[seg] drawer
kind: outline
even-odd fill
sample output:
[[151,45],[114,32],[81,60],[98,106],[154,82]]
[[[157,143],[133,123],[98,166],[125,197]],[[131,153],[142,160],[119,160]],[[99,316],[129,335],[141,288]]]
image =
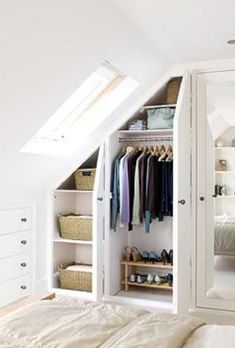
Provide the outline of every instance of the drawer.
[[29,276],[25,276],[19,278],[2,283],[0,289],[0,307],[16,301],[31,294],[31,277]]
[[30,250],[31,244],[31,232],[29,231],[24,231],[26,232],[13,233],[6,235],[0,235],[0,260],[3,258],[20,254],[25,253],[26,253]]
[[30,229],[32,226],[32,220],[31,211],[28,207],[23,209],[2,210],[0,210],[0,235],[2,234],[6,234]]
[[22,254],[20,255],[11,257],[3,259],[0,260],[0,283],[4,282],[11,279],[25,275],[31,271],[31,264],[29,254]]

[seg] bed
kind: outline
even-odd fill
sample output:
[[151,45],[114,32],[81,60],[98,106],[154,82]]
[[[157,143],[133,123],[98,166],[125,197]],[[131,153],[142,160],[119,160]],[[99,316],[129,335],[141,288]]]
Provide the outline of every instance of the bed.
[[235,220],[227,217],[221,216],[223,217],[217,217],[215,220],[215,225],[214,223],[215,231],[215,237],[214,242],[215,254],[218,255],[235,255]]
[[83,302],[76,300],[62,298],[49,301],[38,301],[0,319],[0,348],[101,348],[171,348],[191,348],[218,347],[229,348],[235,346],[235,327],[229,326],[206,325],[202,320],[195,318],[187,318],[165,313],[158,314],[139,309],[134,309],[124,306]]

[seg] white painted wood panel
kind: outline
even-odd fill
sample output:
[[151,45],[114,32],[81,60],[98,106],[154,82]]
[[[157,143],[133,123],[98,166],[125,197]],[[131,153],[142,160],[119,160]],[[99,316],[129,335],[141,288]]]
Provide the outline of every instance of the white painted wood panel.
[[29,231],[24,231],[26,232],[13,233],[6,235],[4,235],[0,236],[0,259],[3,258],[29,252],[29,250],[30,252],[32,247],[31,238],[31,232]]
[[190,245],[191,239],[190,235],[191,225],[191,193],[190,188],[191,184],[190,180],[191,160],[191,124],[190,85],[190,75],[186,72],[183,77],[178,98],[174,122],[174,141],[173,145],[174,151],[174,186],[173,209],[173,239],[174,261],[174,276],[173,299],[174,312],[182,314],[188,312],[190,300]]
[[11,279],[24,275],[31,272],[32,264],[31,266],[30,258],[29,254],[21,254],[23,255],[18,255],[16,256],[3,259],[0,260],[0,283],[5,281]]
[[20,277],[16,279],[5,282],[1,284],[0,289],[0,307],[16,301],[19,299],[27,296],[30,295],[32,286],[31,283],[31,279],[29,275],[25,275],[27,276]]
[[0,235],[3,234],[14,233],[12,232],[27,230],[31,228],[32,226],[32,218],[30,209],[25,208],[22,209],[21,209],[0,210]]

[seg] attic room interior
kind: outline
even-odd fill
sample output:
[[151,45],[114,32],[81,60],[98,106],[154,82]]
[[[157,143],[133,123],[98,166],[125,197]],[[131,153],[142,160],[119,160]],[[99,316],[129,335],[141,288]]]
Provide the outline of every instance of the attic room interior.
[[235,347],[235,42],[234,1],[190,0],[96,0],[42,0],[0,1],[0,113],[1,117],[0,138],[0,348],[44,347],[57,348],[139,348],[143,347],[180,348]]

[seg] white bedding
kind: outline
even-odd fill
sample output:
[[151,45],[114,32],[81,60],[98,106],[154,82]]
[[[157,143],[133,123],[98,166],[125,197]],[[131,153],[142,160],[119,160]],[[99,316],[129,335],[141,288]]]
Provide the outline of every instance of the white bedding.
[[195,330],[193,334],[189,337],[185,344],[183,348],[230,348],[235,347],[235,326],[227,326],[209,325],[205,325]]
[[[203,342],[203,336],[208,342],[210,334],[204,327],[203,321],[193,318],[180,317],[172,314],[155,314],[139,309],[131,309],[127,307],[117,305],[88,303],[70,299],[59,299],[51,301],[40,301],[0,319],[0,348],[101,348],[199,348],[210,347]],[[223,340],[223,348],[234,347],[234,345],[230,345],[225,346]],[[235,338],[235,331],[234,327],[231,333]],[[215,326],[209,326],[210,330]]]

